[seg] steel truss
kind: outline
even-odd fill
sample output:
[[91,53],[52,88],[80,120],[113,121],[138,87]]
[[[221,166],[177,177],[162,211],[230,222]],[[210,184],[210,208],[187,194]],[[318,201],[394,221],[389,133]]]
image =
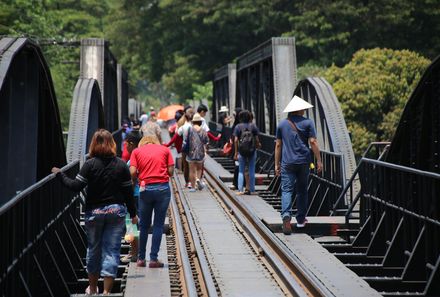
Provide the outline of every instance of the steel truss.
[[37,44],[28,38],[1,38],[0,43],[0,98],[2,106],[0,110],[0,135],[2,135],[2,144],[0,148],[0,199],[0,206],[18,193],[50,173],[51,167],[55,165],[60,166],[66,164],[61,125],[56,98],[50,71],[41,51]]
[[[354,222],[360,222],[360,230],[344,230],[350,232],[340,232],[346,236],[347,244],[333,243],[324,245],[352,270],[361,276],[374,288],[387,296],[440,296],[440,215],[438,199],[440,192],[440,174],[438,174],[438,135],[440,124],[438,116],[439,110],[439,89],[440,61],[438,57],[426,71],[418,85],[408,101],[391,145],[387,143],[373,143],[368,149],[340,196],[338,202],[347,194],[353,198],[353,202],[346,214],[346,220],[349,226]],[[353,180],[358,176],[362,187],[356,195],[351,190]],[[378,160],[364,158],[370,155],[375,156]],[[357,210],[354,205],[360,205]]]
[[69,162],[76,160],[82,160],[86,154],[92,137],[95,131],[100,128],[104,128],[104,119],[103,108],[101,102],[101,93],[97,81],[93,79],[86,79],[80,78],[75,87],[72,103],[69,127],[69,135],[67,145],[67,150],[66,154]]
[[[101,91],[102,103],[104,108],[105,120],[105,127],[110,131],[115,131],[119,126],[119,118],[118,101],[117,62],[115,58],[108,48],[108,43],[103,39],[90,38],[81,40],[80,78],[93,79],[97,80]],[[121,72],[120,78],[124,77]]]

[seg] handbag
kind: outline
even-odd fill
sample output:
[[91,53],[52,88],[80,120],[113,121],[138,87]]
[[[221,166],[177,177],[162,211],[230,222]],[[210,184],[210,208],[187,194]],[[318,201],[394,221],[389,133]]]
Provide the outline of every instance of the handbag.
[[184,139],[181,151],[182,153],[187,154],[189,153],[190,145],[189,146],[190,139],[189,141],[190,133],[191,127],[190,129],[189,127],[188,132],[185,139]]
[[227,141],[223,147],[223,155],[225,156],[229,156],[232,152],[232,145],[231,141]]

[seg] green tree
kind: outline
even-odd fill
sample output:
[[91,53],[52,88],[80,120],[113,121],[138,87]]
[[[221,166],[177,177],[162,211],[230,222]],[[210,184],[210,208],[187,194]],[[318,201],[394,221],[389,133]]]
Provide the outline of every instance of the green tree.
[[197,102],[201,102],[205,99],[209,101],[209,105],[210,107],[212,103],[213,85],[212,83],[213,82],[209,81],[205,83],[200,85],[198,84],[194,84],[193,86],[194,92],[192,98]]
[[327,65],[334,63],[338,65],[343,65],[348,62],[353,53],[360,49],[377,47],[386,48],[414,50],[432,58],[440,52],[439,34],[440,30],[440,7],[438,1],[428,0],[339,0],[331,1],[309,0],[307,1],[295,1],[295,13],[289,17],[292,29],[284,34],[295,36],[297,41],[297,48],[300,64],[310,61]]
[[106,1],[90,0],[68,0],[62,1],[48,0],[44,1],[20,0],[18,1],[0,1],[0,34],[12,36],[29,37],[40,43],[46,60],[51,71],[57,97],[63,129],[68,130],[71,103],[74,86],[79,76],[79,47],[66,45],[70,40],[78,40],[85,37],[104,37],[103,16],[107,14],[109,9]]
[[148,1],[130,1],[126,0],[114,5],[108,19],[108,37],[114,41],[112,49],[127,67],[132,78],[157,82],[163,79],[169,93],[176,93],[179,98],[190,98],[193,92],[192,84],[200,84],[212,78],[213,71],[273,36],[277,36],[289,30],[288,14],[294,9],[289,0],[276,0],[206,1],[198,0],[194,1],[174,0]]
[[429,60],[418,54],[407,50],[375,49],[369,50],[359,50],[348,64],[341,68],[334,65],[322,74],[332,86],[341,104],[345,119],[351,131],[354,150],[356,154],[360,155],[366,147],[370,141],[377,140],[390,141],[394,133],[404,105],[420,79],[424,71],[429,64]]

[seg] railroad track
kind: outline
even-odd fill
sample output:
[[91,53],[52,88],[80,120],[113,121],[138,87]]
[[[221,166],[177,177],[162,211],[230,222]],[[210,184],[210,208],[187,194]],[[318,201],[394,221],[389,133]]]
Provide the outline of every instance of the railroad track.
[[[334,296],[281,241],[275,234],[271,231],[242,203],[236,197],[221,180],[212,174],[209,169],[205,169],[205,179],[207,183],[207,190],[217,200],[218,204],[227,215],[253,252],[256,259],[264,266],[279,288],[285,296]],[[179,177],[175,176],[172,180],[174,198],[171,203],[170,222],[170,227],[176,236],[175,240],[177,265],[180,269],[180,273],[175,273],[173,277],[179,275],[180,291],[176,290],[174,296],[221,296],[222,292],[213,273],[209,257],[205,251],[210,248],[205,246],[191,213],[187,195],[184,191]]]

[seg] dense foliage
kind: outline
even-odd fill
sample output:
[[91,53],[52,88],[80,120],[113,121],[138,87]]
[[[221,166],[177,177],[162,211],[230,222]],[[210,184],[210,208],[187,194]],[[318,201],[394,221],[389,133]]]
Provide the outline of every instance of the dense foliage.
[[[154,106],[168,102],[207,96],[210,86],[204,84],[211,80],[213,71],[273,36],[296,36],[298,60],[300,76],[319,73],[332,64],[326,75],[334,85],[352,130],[356,149],[361,150],[365,145],[359,142],[380,139],[389,139],[402,106],[427,62],[415,53],[374,50],[370,52],[360,50],[374,48],[408,49],[431,59],[440,52],[440,7],[437,0],[338,0],[330,1],[308,0],[293,1],[285,0],[100,0],[2,0],[0,4],[0,35],[30,36],[40,42],[50,65],[60,107],[63,124],[67,128],[72,92],[79,73],[79,46],[68,42],[77,41],[84,37],[104,37],[110,41],[113,53],[129,72],[132,95]],[[360,51],[347,66],[343,67],[359,49]]]
[[352,134],[353,147],[357,155],[361,154],[366,148],[370,142],[382,140],[387,141],[391,140],[400,117],[402,110],[410,95],[419,81],[424,71],[430,62],[419,54],[405,50],[400,51],[387,49],[374,49],[370,50],[359,50],[348,64],[341,68],[334,65],[322,73],[332,86],[341,104],[345,119]]
[[70,41],[76,41],[86,37],[104,37],[104,17],[108,12],[110,8],[104,1],[94,0],[66,0],[62,1],[48,0],[44,1],[30,0],[2,0],[0,4],[0,35],[19,36],[25,36],[30,37],[40,42],[51,71],[54,82],[60,110],[63,129],[68,129],[72,93],[79,74],[79,45],[72,45]]

